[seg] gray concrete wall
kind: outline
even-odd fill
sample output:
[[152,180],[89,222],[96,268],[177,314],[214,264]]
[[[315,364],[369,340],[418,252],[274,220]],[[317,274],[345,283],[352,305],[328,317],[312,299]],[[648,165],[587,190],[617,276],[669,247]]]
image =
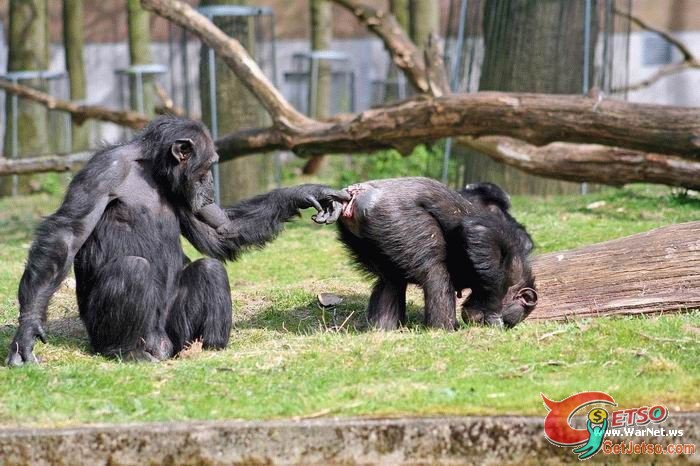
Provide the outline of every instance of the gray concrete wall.
[[[128,465],[147,464],[459,464],[492,465],[506,464],[535,465],[579,463],[570,448],[561,448],[548,443],[543,434],[543,417],[461,417],[382,419],[326,419],[291,421],[167,423],[51,429],[0,430],[0,464]],[[600,452],[591,460],[595,463],[643,462],[649,464],[687,464],[700,462],[700,453],[690,456],[608,456]],[[700,440],[700,415],[672,413],[666,424],[670,427],[685,429],[684,442]],[[668,437],[629,438],[624,439],[640,442],[675,443],[680,439]]]

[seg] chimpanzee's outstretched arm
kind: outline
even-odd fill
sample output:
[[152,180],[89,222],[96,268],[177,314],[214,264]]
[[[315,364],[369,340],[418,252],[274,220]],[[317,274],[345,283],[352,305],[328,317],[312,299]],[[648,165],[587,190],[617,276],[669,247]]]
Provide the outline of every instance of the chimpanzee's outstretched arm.
[[80,173],[74,178],[69,187],[63,203],[57,211],[42,221],[36,231],[34,240],[30,249],[25,270],[20,282],[18,295],[20,308],[19,327],[11,344],[7,360],[8,365],[13,366],[36,362],[36,358],[32,353],[36,337],[45,342],[44,326],[48,302],[69,272],[75,255],[89,236],[100,219],[108,203],[114,198],[112,194],[126,176],[126,167],[120,162],[113,163],[110,154],[97,154]]
[[278,189],[240,202],[231,207],[220,209],[214,205],[207,206],[195,215],[190,212],[180,212],[180,220],[184,236],[201,252],[221,260],[235,259],[241,251],[249,247],[261,246],[276,237],[287,221],[298,215],[300,209],[313,207],[320,211],[330,209],[333,203],[350,200],[346,192],[338,191],[322,185],[307,184],[293,187]]

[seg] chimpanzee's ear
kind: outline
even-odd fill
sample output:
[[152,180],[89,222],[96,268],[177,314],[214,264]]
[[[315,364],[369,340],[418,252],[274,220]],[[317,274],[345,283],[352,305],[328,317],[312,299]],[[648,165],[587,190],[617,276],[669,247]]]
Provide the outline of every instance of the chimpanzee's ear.
[[171,147],[171,152],[174,157],[177,161],[179,163],[183,162],[189,159],[192,155],[194,151],[194,145],[192,139],[177,139]]

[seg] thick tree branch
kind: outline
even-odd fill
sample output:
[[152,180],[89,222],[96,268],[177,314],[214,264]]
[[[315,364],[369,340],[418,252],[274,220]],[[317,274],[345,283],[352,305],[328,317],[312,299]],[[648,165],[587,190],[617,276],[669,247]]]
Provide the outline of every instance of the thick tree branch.
[[79,152],[79,153],[64,155],[54,155],[32,158],[7,159],[0,156],[0,175],[24,174],[29,173],[54,172],[74,171],[82,167],[92,156],[93,152]]
[[664,227],[632,236],[567,251],[556,252],[536,257],[533,264],[540,301],[530,317],[534,319],[562,319],[570,317],[592,317],[596,316],[689,311],[700,306],[700,222],[691,222]]
[[269,113],[275,124],[287,127],[302,126],[310,121],[307,117],[297,111],[293,107],[272,84],[245,49],[238,41],[228,36],[205,17],[183,2],[175,0],[141,0],[141,4],[145,9],[153,12],[169,20],[200,37],[235,73],[241,81],[252,93]]
[[577,182],[593,182],[613,186],[618,186],[638,182],[652,183],[700,190],[700,163],[677,157],[629,150],[615,147],[587,144],[574,144],[557,142],[541,147],[536,147],[519,140],[501,136],[486,136],[479,138],[460,138],[458,142],[487,155],[497,161],[531,174],[548,178]]
[[137,112],[128,111],[112,110],[102,106],[77,104],[73,102],[55,98],[50,95],[27,86],[12,83],[4,80],[0,80],[0,88],[11,94],[31,100],[41,104],[52,110],[64,111],[70,114],[74,122],[81,124],[86,120],[91,119],[115,123],[119,125],[137,129],[144,127],[150,120],[148,116]]
[[[658,154],[638,152],[614,147],[596,145],[554,144],[541,148],[507,137],[492,136],[484,138],[463,138],[460,142],[480,151],[497,161],[536,175],[572,181],[593,181],[606,184],[619,185],[630,182],[645,182],[658,183],[697,189],[698,164],[676,157],[665,157]],[[426,67],[402,67],[403,72],[412,80],[426,79],[429,84],[429,93],[436,96],[449,93],[444,66],[436,53],[436,39],[431,37],[433,47],[427,47],[425,57]],[[665,67],[646,80],[626,89],[632,90],[647,86],[667,75],[698,66],[698,62],[686,46],[668,33],[650,26],[640,19],[616,10],[616,14],[626,17],[642,28],[658,34],[678,48],[684,57],[684,62]],[[362,7],[349,8],[373,32],[382,39],[392,57],[402,50],[412,50],[417,48],[405,34],[396,34],[381,28],[369,26],[361,13]],[[390,13],[375,12],[375,16],[381,17],[387,23],[396,22]],[[345,6],[349,3],[356,6],[357,2],[335,1]]]
[[419,50],[409,38],[394,16],[389,13],[364,4],[355,0],[332,0],[337,4],[354,14],[359,20],[363,24],[383,41],[397,67],[403,70],[408,80],[419,92],[426,93],[430,92],[430,88],[424,61]]
[[482,92],[484,93],[451,95],[439,98],[416,98],[395,105],[373,109],[339,119],[332,124],[321,122],[294,131],[269,129],[252,130],[228,135],[217,142],[222,158],[233,158],[236,151],[249,152],[253,150],[285,148],[302,155],[325,153],[362,152],[393,147],[405,153],[418,143],[437,140],[445,137],[466,136],[503,135],[523,140],[535,145],[542,145],[557,141],[611,145],[649,152],[681,156],[693,160],[700,160],[700,109],[629,103],[611,100],[599,102],[587,97],[576,96]]

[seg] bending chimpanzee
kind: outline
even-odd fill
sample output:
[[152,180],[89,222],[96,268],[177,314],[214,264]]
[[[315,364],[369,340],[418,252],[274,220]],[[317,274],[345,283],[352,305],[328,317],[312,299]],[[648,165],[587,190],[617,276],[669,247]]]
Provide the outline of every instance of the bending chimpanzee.
[[[222,348],[228,343],[232,316],[229,281],[221,261],[235,259],[244,248],[262,245],[276,236],[286,222],[304,208],[313,207],[320,211],[350,196],[320,185],[305,185],[273,191],[242,202],[224,210],[213,204],[213,186],[210,168],[218,159],[211,136],[200,122],[164,116],[154,121],[132,141],[99,151],[72,180],[61,207],[39,225],[19,287],[20,316],[18,329],[10,347],[8,365],[13,366],[36,361],[33,350],[36,337],[45,342],[44,326],[48,301],[74,265],[78,306],[93,349],[98,353],[137,360],[162,360],[181,350],[187,342],[201,338],[204,348]],[[212,257],[190,262],[179,243],[181,233],[202,253]]]
[[528,256],[532,248],[532,241],[523,227],[508,214],[509,202],[508,195],[495,185],[483,183],[468,186],[462,193],[452,191],[436,181],[425,178],[405,178],[365,182],[351,186],[346,191],[353,197],[340,208],[336,206],[318,216],[318,220],[329,223],[340,217],[338,224],[340,239],[348,248],[356,260],[368,273],[377,277],[368,307],[368,320],[381,329],[393,329],[406,321],[405,293],[408,282],[421,285],[425,296],[425,325],[449,329],[455,329],[455,291],[470,287],[472,291],[463,311],[464,320],[511,327],[524,319],[535,306],[537,299]]

